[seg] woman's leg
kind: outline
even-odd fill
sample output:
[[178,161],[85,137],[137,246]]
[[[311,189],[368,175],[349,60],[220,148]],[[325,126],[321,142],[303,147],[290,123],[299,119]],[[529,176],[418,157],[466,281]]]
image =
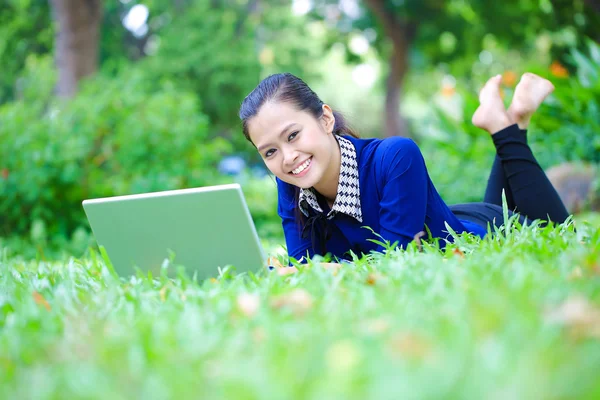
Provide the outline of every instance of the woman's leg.
[[[499,193],[498,187],[507,188],[507,203],[509,194],[512,198],[509,207],[531,219],[550,220],[561,224],[568,216],[565,206],[534,156],[522,131],[527,128],[531,116],[548,94],[554,89],[549,81],[531,74],[525,74],[515,91],[515,97],[507,113],[499,93],[500,77],[491,78],[480,93],[480,106],[473,117],[473,123],[491,133],[498,154],[490,176],[492,185],[486,191],[486,198],[495,204]],[[504,183],[500,169],[504,172]]]
[[496,155],[492,165],[491,171],[488,180],[483,202],[502,206],[502,193],[504,192],[506,197],[507,205],[510,210],[514,210],[516,206],[513,198],[512,193],[503,169],[500,158]]

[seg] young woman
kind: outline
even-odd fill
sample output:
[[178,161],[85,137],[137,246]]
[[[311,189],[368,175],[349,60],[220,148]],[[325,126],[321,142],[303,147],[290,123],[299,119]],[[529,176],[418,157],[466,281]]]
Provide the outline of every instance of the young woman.
[[289,256],[297,260],[327,253],[340,260],[372,251],[381,251],[382,247],[372,241],[384,239],[404,248],[421,232],[427,232],[426,238],[450,239],[446,224],[457,233],[470,232],[482,237],[486,234],[488,224],[499,226],[503,223],[502,194],[504,189],[509,208],[532,220],[540,219],[563,223],[568,214],[558,195],[534,157],[527,143],[526,130],[531,116],[554,87],[549,81],[532,74],[525,74],[517,86],[510,108],[505,110],[500,94],[500,76],[492,77],[480,92],[480,105],[473,117],[474,124],[490,133],[497,152],[492,168],[483,202],[447,206],[439,195],[430,178],[422,155],[415,142],[407,138],[361,139],[347,126],[342,116],[327,105],[299,78],[287,73],[268,76],[244,99],[239,113],[245,137],[256,147],[268,168],[276,177],[278,189],[278,212],[282,220]]

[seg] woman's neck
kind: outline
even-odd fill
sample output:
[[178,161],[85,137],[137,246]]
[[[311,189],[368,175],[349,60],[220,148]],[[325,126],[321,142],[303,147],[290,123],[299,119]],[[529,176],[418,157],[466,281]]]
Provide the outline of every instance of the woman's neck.
[[332,134],[332,140],[336,141],[333,147],[333,152],[330,166],[326,170],[325,174],[321,180],[314,186],[315,190],[325,197],[326,200],[331,208],[336,198],[339,182],[339,178],[341,166],[341,154],[339,146],[335,137]]

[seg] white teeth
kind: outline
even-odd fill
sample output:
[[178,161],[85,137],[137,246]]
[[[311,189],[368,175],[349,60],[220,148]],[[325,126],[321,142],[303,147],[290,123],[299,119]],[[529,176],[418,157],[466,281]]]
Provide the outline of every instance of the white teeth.
[[298,174],[302,172],[303,170],[307,168],[311,161],[311,159],[309,159],[306,161],[301,165],[297,168],[292,171],[293,174]]

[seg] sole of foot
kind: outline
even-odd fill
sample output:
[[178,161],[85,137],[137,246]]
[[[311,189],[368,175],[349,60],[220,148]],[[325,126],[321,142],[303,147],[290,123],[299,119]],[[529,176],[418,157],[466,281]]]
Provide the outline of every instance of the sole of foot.
[[508,110],[508,115],[513,122],[518,124],[520,129],[526,129],[529,125],[532,116],[542,103],[547,96],[553,92],[555,88],[553,84],[548,80],[532,73],[525,73],[517,85],[514,92],[513,99]]
[[479,93],[479,97],[480,105],[475,112],[472,118],[472,123],[476,126],[492,134],[501,130],[511,125],[511,121],[505,109],[503,101],[500,94],[501,75],[497,75],[489,79]]

